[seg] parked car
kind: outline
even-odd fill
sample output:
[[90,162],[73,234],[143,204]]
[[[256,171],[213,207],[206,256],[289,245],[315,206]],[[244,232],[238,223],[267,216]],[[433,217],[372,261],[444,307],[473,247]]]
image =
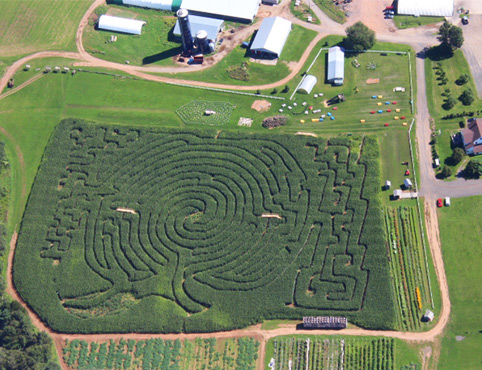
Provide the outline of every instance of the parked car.
[[443,200],[444,199],[441,198],[437,199],[437,207],[441,208],[442,206],[443,208]]
[[462,19],[462,23],[463,25],[467,25],[469,22],[469,20],[467,16],[464,16]]
[[445,206],[447,206],[447,207],[451,205],[451,201],[450,197],[445,197]]

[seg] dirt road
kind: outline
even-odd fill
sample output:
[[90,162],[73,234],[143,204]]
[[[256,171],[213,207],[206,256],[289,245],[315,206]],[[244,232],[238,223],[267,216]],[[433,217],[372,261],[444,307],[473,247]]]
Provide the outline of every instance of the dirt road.
[[[340,331],[319,331],[323,334],[378,336],[392,337],[410,341],[432,341],[442,333],[449,319],[450,309],[450,301],[439,239],[438,224],[434,199],[441,194],[453,196],[462,196],[482,193],[482,182],[463,183],[459,181],[450,183],[442,183],[436,180],[431,165],[429,116],[427,108],[423,59],[418,58],[416,63],[418,91],[417,98],[417,137],[421,177],[421,192],[426,198],[425,211],[428,237],[441,292],[442,302],[442,311],[435,326],[429,331],[419,333],[357,329],[347,329]],[[82,44],[82,34],[92,12],[98,5],[103,4],[105,0],[96,0],[83,17],[77,33],[78,53],[56,52],[40,52],[21,59],[8,68],[5,75],[0,80],[0,92],[4,87],[10,77],[26,63],[34,58],[61,57],[82,61],[78,64],[116,69],[139,77],[154,81],[184,83],[191,85],[243,90],[269,89],[283,85],[298,74],[316,43],[327,34],[344,34],[345,27],[334,22],[323,14],[318,8],[313,8],[323,23],[319,26],[306,24],[289,16],[293,22],[302,24],[319,32],[316,38],[312,41],[300,60],[293,68],[289,76],[278,82],[261,86],[243,86],[205,83],[201,82],[173,79],[148,74],[148,72],[181,72],[185,70],[174,67],[137,67],[113,63],[95,58],[85,51]],[[143,339],[155,337],[170,339],[176,338],[213,337],[219,338],[249,336],[259,339],[264,347],[268,339],[279,335],[298,334],[314,334],[318,332],[298,330],[293,325],[274,330],[262,330],[260,325],[243,330],[203,334],[134,334],[82,335],[72,335],[55,333],[44,325],[41,321],[25,304],[18,295],[13,284],[12,269],[16,240],[16,233],[12,239],[8,261],[7,280],[7,292],[27,308],[34,325],[40,330],[49,332],[55,343],[59,358],[62,358],[62,345],[65,339],[81,338],[86,340],[129,339]],[[433,27],[404,30],[395,30],[391,28],[390,21],[385,22],[377,12],[376,8],[388,5],[388,1],[378,0],[370,1],[370,7],[363,8],[362,0],[357,1],[348,25],[352,24],[358,20],[363,19],[367,25],[377,31],[377,38],[381,40],[409,44],[419,51],[424,47],[435,43]],[[281,14],[288,16],[286,12],[290,0],[284,0],[279,8],[271,8],[271,15]],[[251,33],[259,24],[247,27],[238,34],[237,43]],[[258,362],[263,362],[264,350]],[[199,65],[198,71],[207,67]],[[67,369],[66,365],[62,364],[63,368]]]

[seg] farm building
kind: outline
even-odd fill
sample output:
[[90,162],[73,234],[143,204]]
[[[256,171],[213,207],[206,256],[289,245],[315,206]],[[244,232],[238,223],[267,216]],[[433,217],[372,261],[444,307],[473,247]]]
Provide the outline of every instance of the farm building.
[[279,0],[262,0],[263,5],[264,4],[271,5],[277,5],[279,4]]
[[413,185],[410,179],[405,179],[404,181],[404,185],[407,189],[412,188]]
[[255,18],[262,0],[245,0],[241,1],[237,0],[182,0],[182,8],[188,9],[191,14],[202,15],[222,19],[247,23],[251,23]]
[[453,15],[454,5],[454,0],[426,0],[422,1],[418,0],[398,0],[397,13],[403,15],[426,16],[439,16],[450,17]]
[[471,155],[482,155],[482,118],[473,118],[468,120],[467,128],[464,129],[460,132],[466,154]]
[[327,79],[327,81],[335,85],[342,85],[344,82],[344,52],[340,47],[336,46],[329,49],[328,54]]
[[98,22],[98,28],[104,30],[124,33],[131,34],[140,35],[142,31],[142,26],[147,23],[145,21],[123,18],[105,15],[101,15]]
[[[208,40],[212,40],[216,43],[218,36],[219,32],[223,30],[224,21],[220,19],[209,18],[193,15],[188,15],[189,22],[191,29],[191,33],[194,35],[198,34],[199,31],[206,31]],[[180,25],[178,20],[175,25],[173,32],[176,39],[181,40],[181,30]]]
[[385,183],[385,189],[390,189],[391,187],[391,181],[387,180]]
[[291,22],[285,19],[278,17],[270,17],[264,19],[255,37],[250,49],[253,55],[257,57],[278,58],[281,54],[291,30]]
[[173,11],[177,11],[181,6],[182,0],[111,0],[110,2],[121,5],[127,5],[147,8],[161,10]]
[[307,75],[303,80],[303,81],[297,91],[303,94],[310,94],[317,82],[317,78],[315,76],[311,75]]
[[402,194],[402,190],[401,189],[398,189],[394,190],[393,194],[393,198],[395,199],[399,199],[400,198]]
[[347,321],[346,317],[324,316],[316,316],[318,317],[311,316],[303,317],[303,327],[306,329],[343,329],[347,327]]

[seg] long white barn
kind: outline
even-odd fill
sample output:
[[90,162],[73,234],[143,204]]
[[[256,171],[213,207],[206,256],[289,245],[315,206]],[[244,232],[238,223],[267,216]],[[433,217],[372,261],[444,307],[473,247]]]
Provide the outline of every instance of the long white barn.
[[256,17],[261,1],[262,0],[182,0],[182,8],[188,9],[191,14],[202,15],[230,20],[246,22],[252,22]]
[[454,0],[398,0],[397,13],[403,15],[426,16],[437,16],[450,17],[453,15],[454,7]]
[[142,26],[147,23],[145,21],[123,18],[106,15],[101,15],[98,22],[98,28],[104,30],[126,33],[131,34],[140,35],[142,31]]

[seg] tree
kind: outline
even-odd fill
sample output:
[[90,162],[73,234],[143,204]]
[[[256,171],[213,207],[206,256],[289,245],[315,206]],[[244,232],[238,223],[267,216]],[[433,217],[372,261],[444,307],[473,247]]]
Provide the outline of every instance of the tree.
[[471,159],[468,163],[463,173],[464,178],[469,179],[479,179],[482,175],[482,163]]
[[453,96],[449,95],[442,106],[443,109],[448,110],[452,109],[456,104],[456,100]]
[[344,43],[347,48],[358,51],[366,50],[372,48],[374,45],[376,40],[374,31],[370,29],[361,22],[357,22],[352,26],[347,28],[346,33],[347,37],[344,39]]
[[462,94],[460,95],[459,99],[462,103],[462,104],[467,106],[472,104],[474,101],[474,96],[472,90],[468,88],[469,89],[464,90]]
[[461,28],[449,23],[446,19],[443,24],[440,26],[437,38],[445,48],[451,52],[456,49],[462,47],[464,40],[463,34]]
[[455,165],[461,162],[464,156],[465,156],[465,152],[462,148],[458,147],[454,149],[450,161],[451,159],[452,164]]
[[288,85],[285,85],[284,90],[283,88],[282,92],[285,93],[289,92],[290,89]]
[[451,168],[447,166],[444,166],[441,172],[441,177],[443,178],[447,178],[451,176],[452,174]]
[[458,85],[463,85],[469,82],[470,78],[471,77],[467,74],[463,74],[454,82]]
[[277,94],[278,93],[278,89],[276,88],[274,88],[271,93],[272,94]]

